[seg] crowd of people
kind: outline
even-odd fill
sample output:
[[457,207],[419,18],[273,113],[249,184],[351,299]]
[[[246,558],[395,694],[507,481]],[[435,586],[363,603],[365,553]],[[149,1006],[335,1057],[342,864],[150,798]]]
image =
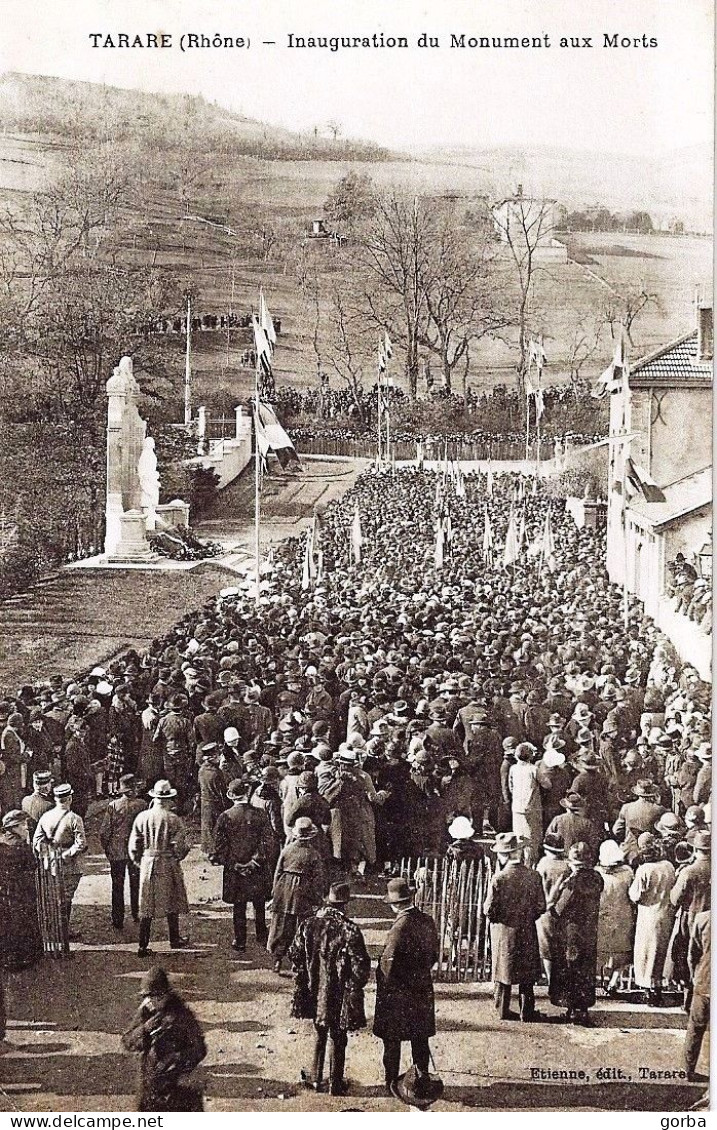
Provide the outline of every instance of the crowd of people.
[[[365,1023],[362,992],[369,974],[359,928],[346,915],[348,899],[374,873],[384,873],[396,919],[379,969],[375,1032],[384,1042],[385,1085],[396,1094],[402,1040],[412,1042],[414,1098],[432,1094],[427,1041],[436,1033],[430,970],[436,961],[435,924],[413,904],[416,870],[401,863],[460,852],[490,858],[492,875],[482,909],[490,923],[496,1009],[509,1022],[511,986],[517,985],[521,1020],[536,1020],[534,985],[546,975],[550,1002],[571,1022],[587,1024],[600,977],[607,996],[623,991],[628,970],[651,1006],[678,991],[689,1014],[685,1070],[693,1078],[708,1017],[711,799],[710,686],[678,658],[655,625],[606,578],[604,534],[576,527],[564,509],[514,476],[467,475],[459,492],[450,477],[409,468],[392,475],[371,470],[317,519],[313,548],[322,550],[318,578],[307,576],[304,539],[285,541],[254,594],[250,585],[224,591],[139,654],[134,650],[74,680],[56,673],[0,701],[0,910],[7,921],[31,918],[30,885],[35,861],[50,844],[65,860],[68,918],[86,844],[84,820],[97,798],[109,796],[98,834],[110,864],[112,926],[124,929],[126,876],[142,957],[149,957],[152,919],[167,917],[170,945],[181,949],[180,916],[189,911],[182,873],[195,812],[206,857],[223,869],[223,899],[233,907],[233,950],[247,949],[247,905],[252,903],[257,944],[268,949],[278,974],[288,958],[296,978],[294,1013],[314,1019],[318,1037],[308,1082],[322,1090],[327,1041],[332,1047],[329,1088],[344,1093],[345,1033]],[[0,942],[6,968],[28,965],[42,952],[39,931],[9,930]],[[507,567],[502,552],[512,514],[520,519],[522,549]],[[548,508],[555,542],[548,556],[540,548]],[[359,562],[355,533],[356,510],[362,527]],[[442,526],[443,553],[436,555],[436,525]]]

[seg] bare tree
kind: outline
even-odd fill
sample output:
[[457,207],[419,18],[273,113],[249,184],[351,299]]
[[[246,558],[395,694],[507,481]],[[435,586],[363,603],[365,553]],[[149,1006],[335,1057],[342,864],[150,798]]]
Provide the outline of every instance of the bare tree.
[[366,352],[366,335],[362,317],[350,306],[342,280],[333,278],[328,289],[328,313],[323,325],[326,338],[325,355],[327,363],[347,387],[350,393],[359,419],[365,422],[365,403],[363,397],[363,374],[371,362]]
[[537,320],[538,314],[534,307],[534,286],[536,274],[542,269],[539,250],[551,238],[555,228],[555,204],[551,201],[523,197],[520,191],[518,196],[507,199],[493,209],[496,230],[513,266],[518,289],[517,317],[518,341],[520,353],[517,371],[519,387],[522,393],[528,364],[529,344],[533,323]]
[[614,340],[620,326],[624,327],[629,343],[634,346],[633,331],[636,321],[651,307],[658,313],[665,313],[661,295],[644,279],[619,291],[612,287],[605,295],[602,308],[602,315],[610,329],[611,336]]
[[326,124],[326,128],[328,129],[332,136],[333,141],[336,142],[338,138],[343,132],[343,128],[340,122],[335,119],[331,119]]
[[419,331],[419,343],[436,356],[440,364],[445,388],[452,392],[454,372],[462,371],[465,388],[469,366],[471,345],[486,336],[495,334],[509,325],[512,317],[506,297],[504,284],[497,269],[498,264],[494,242],[484,236],[476,244],[470,245],[467,232],[460,229],[454,208],[435,208],[427,243],[428,252],[423,268],[423,284],[425,292],[427,316]]
[[361,299],[368,324],[388,332],[402,347],[405,360],[405,373],[411,400],[416,398],[419,373],[419,349],[428,314],[425,282],[431,224],[430,210],[417,199],[411,199],[394,191],[377,196],[375,212],[352,253],[354,260],[362,268],[366,282]]
[[572,332],[567,342],[567,347],[564,364],[569,373],[574,393],[577,401],[581,382],[581,372],[586,363],[592,359],[599,350],[605,324],[603,319],[598,315],[591,322],[587,316],[582,316],[573,326]]

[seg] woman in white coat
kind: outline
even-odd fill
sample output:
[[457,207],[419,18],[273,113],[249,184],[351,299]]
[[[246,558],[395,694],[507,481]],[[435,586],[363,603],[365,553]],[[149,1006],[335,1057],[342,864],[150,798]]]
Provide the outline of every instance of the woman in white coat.
[[675,912],[670,900],[670,894],[675,882],[676,875],[674,866],[670,861],[663,858],[662,849],[656,837],[647,831],[638,838],[639,857],[636,873],[628,893],[631,900],[638,906],[633,959],[635,979],[636,984],[646,990],[647,1003],[652,1006],[660,1006],[664,964],[672,931]]
[[633,956],[635,932],[635,909],[629,894],[634,876],[632,869],[625,861],[624,853],[615,840],[606,840],[600,845],[598,872],[602,877],[604,886],[601,896],[598,923],[598,950],[597,967],[604,977],[609,977],[606,989],[608,996],[614,996],[622,973],[630,966]]

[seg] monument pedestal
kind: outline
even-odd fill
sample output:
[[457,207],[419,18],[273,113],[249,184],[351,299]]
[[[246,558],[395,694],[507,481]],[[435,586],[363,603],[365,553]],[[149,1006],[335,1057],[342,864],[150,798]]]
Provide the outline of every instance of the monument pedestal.
[[120,539],[112,553],[107,555],[107,560],[112,563],[147,563],[153,561],[154,557],[147,541],[146,515],[140,510],[129,510],[120,516]]
[[189,515],[190,509],[189,504],[176,498],[169,503],[160,505],[156,507],[156,528],[161,531],[163,528],[183,526],[188,529],[189,525]]

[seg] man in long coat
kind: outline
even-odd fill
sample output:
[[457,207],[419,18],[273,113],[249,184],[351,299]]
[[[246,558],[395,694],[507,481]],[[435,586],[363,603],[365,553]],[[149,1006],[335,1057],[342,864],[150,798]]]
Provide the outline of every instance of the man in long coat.
[[551,900],[550,912],[556,921],[550,944],[551,959],[549,993],[551,1003],[567,1007],[567,1019],[584,1025],[588,1024],[587,1011],[595,1002],[595,984],[597,960],[597,942],[600,899],[604,884],[602,878],[594,868],[594,855],[590,845],[579,842],[571,847],[568,853],[570,872],[554,891]]
[[397,918],[389,932],[377,967],[377,987],[373,1031],[384,1043],[383,1061],[386,1088],[389,1094],[395,1094],[400,1071],[401,1042],[410,1041],[418,1088],[422,1080],[428,1082],[430,1057],[429,1040],[436,1033],[434,992],[431,971],[438,958],[438,937],[433,919],[413,906],[413,896],[406,879],[393,879],[388,882],[386,899]]
[[299,817],[294,826],[293,835],[280,854],[275,873],[272,894],[272,918],[267,945],[267,949],[274,959],[274,971],[280,972],[282,960],[294,938],[298,924],[304,919],[310,917],[320,905],[329,887],[328,875],[324,859],[316,844],[317,830],[308,817]]
[[137,780],[133,773],[121,775],[119,782],[120,797],[109,801],[99,833],[100,842],[109,862],[111,881],[111,915],[113,927],[119,931],[123,928],[125,909],[124,896],[125,874],[129,882],[131,916],[137,921],[139,917],[139,869],[129,860],[128,847],[131,832],[137,815],[146,808],[145,801],[137,796]]
[[190,912],[180,863],[188,855],[189,847],[183,822],[171,809],[170,805],[177,793],[168,780],[158,780],[149,794],[154,802],[150,808],[137,816],[131,831],[128,847],[128,854],[131,861],[140,868],[139,913],[140,918],[138,956],[146,956],[150,953],[149,946],[152,918],[166,915],[171,949],[186,947],[187,940],[179,935],[179,916]]
[[370,960],[361,931],[345,914],[351,893],[348,884],[341,882],[332,885],[324,905],[314,915],[301,923],[289,951],[295,978],[292,1015],[313,1020],[316,1031],[312,1073],[305,1081],[316,1091],[324,1090],[323,1074],[327,1044],[330,1038],[329,1090],[332,1095],[344,1095],[348,1089],[344,1076],[348,1032],[357,1030],[366,1026],[363,991],[370,975]]
[[510,1002],[513,983],[519,985],[519,1004],[521,1021],[530,1022],[535,1018],[534,984],[541,976],[541,964],[536,922],[545,910],[545,899],[541,877],[537,872],[526,867],[521,860],[522,844],[516,833],[503,833],[496,836],[495,849],[501,867],[493,876],[483,910],[491,924],[492,975],[495,988],[494,995],[495,1007],[501,1019],[511,1019]]
[[246,913],[248,901],[253,905],[257,943],[264,948],[267,940],[267,930],[265,916],[265,904],[271,889],[271,878],[269,864],[273,848],[273,839],[268,817],[262,809],[251,806],[249,802],[250,784],[237,779],[229,784],[227,792],[232,807],[221,813],[214,828],[214,843],[210,859],[224,867],[222,899],[233,906],[233,935],[232,948],[240,953],[246,950],[247,930]]
[[214,849],[214,830],[219,817],[226,807],[226,779],[220,768],[219,761],[220,752],[216,742],[204,742],[199,751],[202,762],[198,775],[198,780],[200,795],[200,812],[201,848],[210,857]]

